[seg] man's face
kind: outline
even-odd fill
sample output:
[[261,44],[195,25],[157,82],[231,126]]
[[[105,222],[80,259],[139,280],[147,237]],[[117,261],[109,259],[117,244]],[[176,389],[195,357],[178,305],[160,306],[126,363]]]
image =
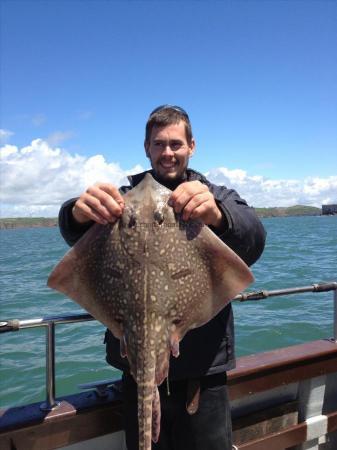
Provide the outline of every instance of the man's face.
[[150,142],[145,147],[147,157],[150,159],[152,167],[158,178],[164,180],[174,180],[182,177],[188,165],[189,157],[193,154],[195,146],[193,138],[190,144],[187,142],[184,122],[180,121],[178,124],[174,124],[163,127],[153,127],[150,138]]

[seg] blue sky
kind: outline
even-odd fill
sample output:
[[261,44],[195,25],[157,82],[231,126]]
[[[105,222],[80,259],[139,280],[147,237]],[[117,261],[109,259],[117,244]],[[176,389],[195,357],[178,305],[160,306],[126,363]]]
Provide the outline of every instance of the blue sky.
[[[59,1],[1,1],[1,124],[3,145],[16,147],[20,160],[13,161],[14,150],[10,151],[12,162],[7,164],[3,172],[24,163],[21,150],[38,138],[48,144],[50,151],[61,148],[63,160],[79,156],[85,160],[102,155],[105,165],[118,164],[122,171],[128,171],[137,164],[147,169],[148,163],[143,152],[144,126],[149,112],[158,105],[168,103],[182,105],[190,115],[197,144],[196,152],[190,166],[205,173],[227,168],[227,183],[236,171],[243,171],[248,189],[249,179],[259,178],[275,184],[282,180],[291,180],[301,184],[303,201],[311,202],[304,197],[306,179],[327,180],[329,190],[325,198],[332,202],[337,192],[337,68],[336,48],[337,38],[337,3],[333,1],[238,0],[234,1]],[[6,189],[17,192],[16,179],[20,170],[4,183]],[[3,199],[4,204],[17,201],[9,196]],[[310,203],[323,201],[322,197]]]

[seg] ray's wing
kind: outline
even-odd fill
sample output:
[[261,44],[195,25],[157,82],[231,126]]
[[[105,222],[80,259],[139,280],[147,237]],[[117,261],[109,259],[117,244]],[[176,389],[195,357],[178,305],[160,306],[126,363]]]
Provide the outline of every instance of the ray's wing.
[[118,227],[111,225],[103,226],[95,223],[85,234],[67,253],[54,269],[48,279],[48,286],[66,295],[76,302],[86,310],[94,317],[108,327],[116,337],[121,338],[122,332],[119,322],[119,304],[122,299],[112,296],[117,292],[123,292],[125,285],[123,270],[119,267],[118,258],[122,250],[118,237],[114,236],[118,233]]
[[212,284],[211,295],[211,302],[214,315],[218,313],[224,306],[238,294],[251,284],[254,280],[252,273],[244,261],[231,249],[218,238],[207,226],[202,231],[198,245],[200,248],[201,255],[205,255],[206,260],[210,268],[210,275]]
[[[239,293],[247,287],[253,280],[253,275],[241,258],[226,245],[206,226],[201,227],[189,221],[183,229],[176,227],[163,236],[164,241],[175,242],[168,248],[164,256],[167,269],[168,301],[176,317],[172,317],[173,323],[177,323],[177,333],[174,338],[180,341],[189,329],[198,327],[209,321]],[[157,265],[162,264],[158,260]]]

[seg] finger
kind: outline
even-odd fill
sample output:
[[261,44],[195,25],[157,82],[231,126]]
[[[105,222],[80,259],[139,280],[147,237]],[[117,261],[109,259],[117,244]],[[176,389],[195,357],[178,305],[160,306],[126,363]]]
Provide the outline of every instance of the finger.
[[87,195],[84,200],[85,203],[91,206],[108,219],[109,219],[109,216],[113,217],[117,216],[118,218],[122,213],[124,206],[124,200],[120,193],[119,193],[117,189],[110,185],[96,185],[91,187],[87,191]]
[[125,202],[123,196],[120,192],[118,188],[117,189],[114,185],[107,183],[102,183],[98,185],[100,188],[101,189],[112,197],[113,197],[115,201],[119,204],[123,204],[124,206]]
[[169,201],[170,207],[171,205],[178,214],[183,210],[186,205],[194,196],[205,192],[209,192],[207,187],[198,181],[187,182],[183,183],[176,188],[171,195]]
[[96,212],[96,211],[85,204],[79,205],[75,205],[73,209],[73,216],[74,216],[76,220],[81,221],[83,220],[78,220],[78,216],[79,217],[85,216],[87,219],[87,221],[91,220],[98,223],[105,225],[109,222],[105,218]]
[[208,225],[210,222],[210,209],[208,203],[209,202],[203,202],[195,207],[191,213],[189,217],[190,220],[198,220],[198,219],[203,221],[203,223]]
[[194,208],[190,216],[190,219],[193,220],[199,219],[203,221],[204,224],[208,225],[212,225],[217,228],[220,228],[224,224],[223,220],[223,216],[216,203],[213,197],[205,202],[202,203]]
[[188,186],[190,183],[185,182],[181,184],[171,193],[169,200],[170,203],[176,203],[177,199],[185,192],[189,190],[189,186]]
[[115,221],[113,217],[104,207],[99,204],[99,201],[94,199],[89,196],[82,196],[75,204],[72,212],[75,219],[79,222],[85,222],[89,220],[93,220],[96,222],[104,224]]
[[120,205],[109,195],[105,193],[103,196],[101,192],[96,196],[89,194],[84,196],[82,200],[83,202],[83,206],[82,210],[86,212],[91,212],[101,217],[110,222],[114,221],[121,216],[124,206],[125,205]]
[[174,195],[176,196],[170,199],[170,204],[173,208],[176,213],[181,213],[187,204],[191,199],[191,194],[185,191],[183,191],[178,195]]
[[188,221],[190,219],[195,219],[200,217],[200,214],[199,214],[195,211],[202,206],[200,205],[205,205],[203,209],[207,210],[208,206],[207,204],[209,200],[209,197],[207,193],[204,193],[193,196],[184,207],[183,211],[182,212],[182,217],[184,221]]

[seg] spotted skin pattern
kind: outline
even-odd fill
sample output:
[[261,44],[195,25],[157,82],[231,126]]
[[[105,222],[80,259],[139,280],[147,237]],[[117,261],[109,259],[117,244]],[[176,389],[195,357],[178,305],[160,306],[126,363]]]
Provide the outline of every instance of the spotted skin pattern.
[[121,342],[121,354],[128,358],[131,372],[138,385],[139,450],[151,450],[151,440],[158,441],[160,429],[160,401],[157,386],[161,384],[168,374],[170,353],[179,356],[179,342],[190,329],[203,325],[217,314],[232,298],[252,282],[253,277],[245,263],[206,227],[197,222],[182,222],[167,203],[171,192],[153,179],[148,173],[141,182],[124,196],[125,208],[121,219],[114,225],[94,225],[65,256],[52,272],[48,280],[48,285],[70,297],[111,330]]

